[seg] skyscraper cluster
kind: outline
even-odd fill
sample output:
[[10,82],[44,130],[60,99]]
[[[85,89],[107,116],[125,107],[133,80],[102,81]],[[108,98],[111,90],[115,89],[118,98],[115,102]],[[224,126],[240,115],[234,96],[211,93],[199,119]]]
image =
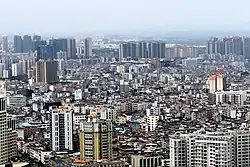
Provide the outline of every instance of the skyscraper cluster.
[[66,53],[66,57],[63,58],[66,59],[72,59],[76,58],[76,43],[75,39],[69,38],[60,38],[56,39],[50,39],[48,43],[46,42],[48,41],[41,41],[35,42],[34,52],[35,51],[37,51],[37,58],[40,59],[52,59],[57,58],[57,54],[60,52],[64,52]]
[[120,61],[125,58],[133,58],[131,59],[140,58],[165,58],[165,42],[160,41],[156,41],[148,42],[141,41],[139,42],[128,42],[120,44],[119,53],[119,57]]
[[25,35],[22,37],[18,35],[15,35],[14,38],[14,47],[13,49],[14,53],[27,53],[31,51],[32,49],[32,37],[28,35]]
[[31,57],[29,58],[24,58],[19,60],[7,59],[2,59],[0,62],[0,78],[4,78],[15,77],[28,74],[28,71],[32,69],[35,64],[35,59]]
[[168,59],[180,58],[184,58],[188,57],[190,58],[197,57],[198,53],[198,47],[194,46],[184,45],[175,45],[173,46],[167,46],[166,49],[166,53],[165,57]]
[[[14,37],[14,44],[13,49],[14,53],[22,53],[37,52],[37,58],[40,59],[52,59],[57,58],[57,53],[61,51],[67,53],[67,55],[64,59],[72,59],[76,58],[76,40],[72,38],[66,38],[50,39],[48,42],[44,40],[39,36],[38,35],[34,35],[32,40],[32,37],[28,35],[24,35],[23,37],[16,35]],[[6,41],[4,37],[3,40],[3,49],[7,48],[6,47]]]
[[226,55],[231,54],[240,55],[244,55],[248,60],[250,57],[250,38],[248,37],[228,37],[221,39],[213,37],[207,41],[207,53],[210,54],[217,54]]

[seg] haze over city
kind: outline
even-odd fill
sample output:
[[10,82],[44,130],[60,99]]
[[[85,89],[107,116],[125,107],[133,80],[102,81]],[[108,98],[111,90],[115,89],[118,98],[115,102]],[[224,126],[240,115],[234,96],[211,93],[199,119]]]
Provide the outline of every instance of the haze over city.
[[250,167],[250,41],[249,0],[52,0],[0,0],[0,163],[0,167]]
[[1,13],[1,23],[0,32],[5,33],[32,33],[30,32],[45,34],[61,34],[88,33],[92,34],[97,33],[141,33],[148,32],[153,34],[180,31],[221,31],[238,31],[250,29],[248,8],[250,4],[249,0],[239,0],[235,1],[231,0],[157,0],[72,0],[43,0],[41,1],[27,0],[20,1],[16,0],[0,0],[1,6],[0,15]]

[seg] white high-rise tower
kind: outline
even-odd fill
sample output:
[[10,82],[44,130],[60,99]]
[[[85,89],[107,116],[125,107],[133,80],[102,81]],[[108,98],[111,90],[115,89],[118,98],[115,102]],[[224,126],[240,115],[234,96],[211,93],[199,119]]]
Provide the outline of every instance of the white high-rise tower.
[[2,80],[0,83],[0,135],[0,164],[4,164],[7,161],[8,157],[8,153],[7,140],[8,142],[7,135],[7,120],[6,103],[6,93],[5,84]]
[[10,159],[16,156],[17,154],[16,139],[17,135],[15,129],[15,123],[13,119],[8,117],[6,107],[6,90],[5,83],[4,81],[0,81],[0,165],[4,164]]
[[52,150],[55,151],[73,150],[73,111],[65,106],[58,107],[60,108],[52,107],[50,108],[51,114],[51,136]]

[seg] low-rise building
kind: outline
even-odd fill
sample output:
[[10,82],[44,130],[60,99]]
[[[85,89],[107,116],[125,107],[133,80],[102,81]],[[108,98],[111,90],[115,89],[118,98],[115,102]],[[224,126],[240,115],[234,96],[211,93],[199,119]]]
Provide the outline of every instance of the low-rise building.
[[11,106],[18,107],[26,106],[27,101],[25,96],[21,95],[9,95],[11,96],[7,96],[7,106]]
[[160,156],[149,156],[137,155],[133,155],[135,156],[131,156],[131,166],[134,167],[160,167],[161,165],[161,161],[162,157]]

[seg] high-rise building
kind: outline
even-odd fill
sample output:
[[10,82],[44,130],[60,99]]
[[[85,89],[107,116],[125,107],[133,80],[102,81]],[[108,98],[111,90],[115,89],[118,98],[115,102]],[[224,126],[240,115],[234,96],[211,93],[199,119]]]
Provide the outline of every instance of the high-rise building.
[[9,70],[5,70],[7,69],[3,70],[3,78],[9,78],[10,74]]
[[52,61],[54,60],[48,61],[40,60],[42,61],[37,61],[36,64],[36,82],[39,83],[49,83],[57,81],[58,77],[57,78],[58,62],[56,61]]
[[233,49],[231,38],[225,38],[222,40],[219,39],[215,37],[213,37],[209,39],[207,43],[207,53],[210,54],[219,54],[223,55],[232,53],[232,47]]
[[50,108],[51,114],[51,122],[50,120],[51,128],[51,137],[52,151],[58,151],[73,150],[73,114],[72,110],[66,107],[66,106],[62,106],[58,108],[56,107],[52,107]]
[[46,61],[42,60],[40,60],[36,62],[36,82],[39,83],[46,83],[46,71],[47,73],[46,66]]
[[158,47],[159,53],[158,58],[165,58],[166,54],[166,43],[162,41],[161,41],[159,42],[158,43]]
[[207,42],[207,52],[208,54],[212,54],[216,53],[215,48],[216,44],[214,43],[219,40],[216,38],[210,38]]
[[217,91],[223,91],[224,89],[224,82],[223,75],[221,74],[217,74],[216,82],[218,83],[216,83],[217,85],[216,89],[217,87]]
[[148,45],[148,58],[159,58],[159,50],[158,43],[154,41],[155,42],[149,42]]
[[49,46],[50,44],[53,48],[55,53],[57,53],[61,51],[66,52],[68,51],[68,39],[66,38],[59,38],[57,39],[50,39],[49,42]]
[[[54,50],[53,46],[49,45],[39,45],[39,47],[37,49],[37,60],[41,60],[39,59],[46,60],[54,60],[52,59],[56,58],[55,49]],[[41,42],[40,40],[39,42]]]
[[233,37],[232,40],[233,45],[232,52],[233,54],[238,55],[243,55],[243,42],[242,37]]
[[226,81],[222,74],[220,73],[215,74],[217,75],[211,75],[209,79],[209,89],[211,93],[214,92],[220,91],[224,91],[226,88]]
[[81,157],[80,155],[81,160],[98,160],[103,159],[112,160],[112,125],[111,121],[107,120],[100,120],[95,114],[91,114],[86,121],[81,123],[80,126],[80,149]]
[[24,35],[23,38],[23,52],[25,53],[29,53],[32,49],[32,40],[31,36],[27,35]]
[[65,61],[63,59],[59,59],[57,60],[58,62],[58,75],[61,76],[64,74],[65,65]]
[[170,166],[173,167],[187,167],[187,156],[186,141],[184,137],[181,137],[176,134],[176,135],[170,137],[169,143],[170,151]]
[[178,58],[192,58],[197,57],[198,53],[198,48],[194,46],[180,45],[173,45],[175,46],[170,46],[166,47],[165,52],[165,58],[169,59]]
[[3,72],[5,69],[5,63],[0,63],[0,78],[3,78]]
[[0,128],[0,147],[0,164],[5,164],[3,163],[7,162],[8,156],[8,147],[6,147],[8,142],[7,136],[7,119],[6,102],[6,101],[5,84],[2,80],[0,83]]
[[20,71],[21,75],[26,74],[27,74],[28,66],[28,64],[29,60],[19,60],[20,67]]
[[207,53],[210,54],[216,54],[227,55],[231,54],[238,55],[243,55],[244,51],[244,39],[241,38],[243,37],[227,37],[222,39],[214,38],[214,37],[209,40],[208,39],[207,48]]
[[125,58],[133,58],[131,59],[138,58],[165,58],[166,56],[166,51],[165,42],[159,41],[155,41],[147,43],[147,42],[142,41],[140,42],[125,42],[120,44],[119,51],[119,57],[120,61]]
[[80,46],[82,45],[76,47],[76,52],[77,56],[82,58],[84,54],[84,46]]
[[21,75],[22,69],[21,68],[21,64],[19,63],[13,63],[12,66],[12,70],[11,68],[12,74],[12,76],[16,77],[17,76]]
[[211,75],[209,79],[209,88],[210,92],[216,92],[217,89],[215,88],[217,87],[216,82],[216,75]]
[[67,55],[68,59],[75,59],[76,57],[76,40],[74,39],[67,39],[67,49],[68,57]]
[[129,44],[127,43],[122,43],[121,45],[120,43],[119,54],[119,61],[121,61],[125,58],[129,57]]
[[41,41],[42,40],[41,36],[37,35],[33,35],[33,41]]
[[134,42],[130,42],[129,45],[129,57],[133,59],[136,58],[137,44]]
[[64,71],[64,65],[65,63],[63,59],[58,59],[58,71]]
[[250,59],[250,38],[248,37],[244,37],[243,40],[243,54],[245,58],[246,59]]
[[223,38],[223,40],[225,47],[225,55],[228,55],[233,53],[233,43],[232,38]]
[[181,135],[177,134],[177,135],[171,137],[169,142],[170,146],[170,167],[185,167],[200,166],[201,163],[205,166],[226,166],[230,167],[234,166],[235,161],[234,160],[234,152],[235,146],[233,140],[233,135],[229,134],[223,134],[225,135],[212,133],[210,134],[193,134]]
[[14,53],[23,53],[23,41],[21,36],[17,35],[15,35],[14,38]]
[[12,119],[7,116],[6,105],[6,92],[5,83],[4,81],[0,81],[0,135],[0,165],[4,164],[11,158],[15,157],[17,154],[16,141],[15,124]]
[[245,129],[247,130],[237,130],[234,135],[235,135],[236,147],[235,146],[236,158],[236,165],[234,166],[239,167],[250,166],[250,162],[248,158],[245,158],[249,156],[247,155],[250,155],[250,136],[249,129]]
[[7,135],[8,143],[8,157],[16,157],[17,155],[17,139],[16,124],[16,120],[15,118],[11,116],[7,116],[7,127],[8,137]]
[[84,50],[84,55],[86,58],[91,57],[92,57],[92,39],[90,38],[86,38],[84,41],[84,47],[85,45]]
[[60,38],[58,39],[50,39],[49,41],[49,45],[48,43],[47,48],[49,48],[50,52],[50,58],[55,59],[53,58],[57,58],[57,53],[62,51],[63,52],[67,52],[68,50],[68,39],[64,38]]
[[67,60],[67,52],[65,52],[61,51],[57,53],[57,59],[60,59]]
[[224,41],[220,40],[216,40],[215,42],[214,40],[214,46],[215,48],[213,49],[214,51],[215,52],[211,54],[219,54],[224,55],[225,53],[225,45]]
[[38,50],[38,47],[42,45],[47,45],[47,41],[43,40],[39,41],[32,41],[32,50],[33,52]]
[[8,52],[9,48],[8,50],[8,37],[6,36],[2,36],[2,49],[3,51]]
[[237,167],[250,166],[250,161],[246,158],[250,151],[249,149],[250,145],[250,137],[249,128],[244,130],[227,131],[209,132],[197,132],[189,134],[176,134],[170,137],[169,143],[170,147],[170,167],[186,167],[209,166],[218,166]]
[[143,42],[139,42],[137,45],[137,56],[135,57],[140,58],[147,58],[147,43],[142,41]]
[[41,41],[32,41],[32,52],[36,52],[35,51],[39,52],[39,47],[43,45],[47,45],[47,42],[43,40],[39,40]]

